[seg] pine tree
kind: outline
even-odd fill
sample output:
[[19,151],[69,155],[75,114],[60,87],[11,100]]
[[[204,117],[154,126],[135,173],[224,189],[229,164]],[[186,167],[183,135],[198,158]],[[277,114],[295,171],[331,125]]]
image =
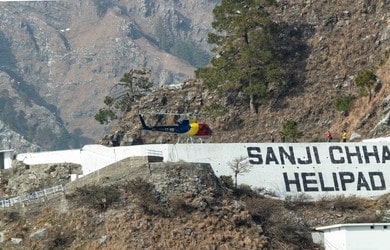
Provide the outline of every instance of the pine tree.
[[213,11],[216,20],[211,25],[216,31],[216,33],[209,33],[208,42],[215,45],[214,52],[217,54],[212,58],[210,67],[202,68],[196,71],[196,76],[202,79],[205,85],[210,89],[218,89],[223,93],[242,91],[245,95],[249,97],[249,108],[253,114],[257,111],[256,105],[260,103],[263,98],[266,98],[267,88],[270,83],[279,81],[281,77],[280,67],[276,58],[274,50],[273,34],[276,30],[276,26],[270,18],[265,8],[274,3],[274,1],[260,0],[238,1],[230,0],[222,0],[221,4],[215,7]]

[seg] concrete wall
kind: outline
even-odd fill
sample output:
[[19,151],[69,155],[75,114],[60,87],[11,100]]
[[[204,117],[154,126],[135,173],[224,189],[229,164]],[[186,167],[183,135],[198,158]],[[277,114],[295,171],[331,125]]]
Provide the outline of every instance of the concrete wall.
[[323,232],[324,240],[324,244],[325,250],[378,250],[387,249],[390,244],[390,223],[362,223],[358,224],[341,224],[322,227],[315,229]]
[[1,150],[0,153],[1,155],[2,153],[3,157],[1,157],[3,161],[0,165],[4,167],[4,169],[6,169],[11,168],[13,156],[14,156],[14,151],[12,150]]
[[166,162],[175,162],[180,161],[210,163],[217,176],[226,175],[234,175],[228,163],[240,157],[245,157],[251,168],[250,172],[239,175],[238,182],[247,184],[253,187],[263,187],[281,197],[304,193],[315,198],[337,195],[355,195],[367,197],[377,196],[387,193],[390,182],[390,148],[386,142],[367,142],[363,143],[245,143],[177,144],[158,144],[117,147],[107,147],[100,145],[88,145],[79,150],[72,150],[47,152],[32,154],[18,154],[17,159],[28,165],[67,162],[82,164],[84,174],[88,174],[117,161],[134,156],[146,156],[152,154],[161,154]]

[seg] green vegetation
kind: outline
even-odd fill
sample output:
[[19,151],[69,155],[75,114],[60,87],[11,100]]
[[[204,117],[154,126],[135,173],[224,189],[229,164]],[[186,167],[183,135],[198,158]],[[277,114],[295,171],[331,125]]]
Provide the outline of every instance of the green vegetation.
[[139,177],[137,177],[126,184],[125,190],[129,190],[132,195],[135,199],[135,202],[138,207],[142,209],[142,211],[148,214],[154,215],[163,214],[163,208],[160,203],[157,192],[154,185]]
[[221,176],[220,175],[219,179],[222,185],[227,188],[232,189],[234,188],[234,184],[232,176],[223,176],[225,175]]
[[116,118],[116,116],[114,112],[110,109],[105,108],[101,108],[97,114],[95,114],[94,118],[101,124],[107,124],[109,123]]
[[139,70],[131,69],[130,71],[124,74],[119,83],[114,85],[112,89],[113,96],[106,96],[104,100],[106,107],[99,109],[99,112],[93,117],[101,124],[106,124],[117,118],[116,112],[123,112],[130,111],[132,102],[140,95],[153,86],[153,83],[149,81],[150,75],[150,70]]
[[383,66],[388,60],[390,57],[390,49],[387,49],[385,52],[384,58],[382,59],[381,60],[379,64],[379,66]]
[[121,194],[117,187],[113,186],[85,186],[76,189],[74,196],[70,197],[76,201],[80,206],[86,206],[98,210],[99,212],[103,212],[107,210],[109,206],[110,206],[115,202],[119,201]]
[[344,95],[337,98],[333,101],[333,105],[336,110],[347,114],[350,110],[354,100],[356,99],[356,97],[350,94],[348,95]]
[[376,75],[370,70],[366,70],[364,71],[360,71],[357,75],[355,79],[355,83],[356,85],[359,89],[361,95],[364,96],[369,95],[369,101],[371,101],[372,94],[371,91],[377,79]]
[[[146,90],[153,86],[153,83],[149,81],[150,75],[150,70],[139,70],[131,69],[130,71],[124,74],[120,81],[119,85],[124,86],[130,93],[134,95],[135,91],[141,92],[142,90]],[[116,100],[111,100],[112,103]]]
[[196,77],[202,79],[206,87],[211,90],[218,89],[220,94],[225,94],[235,92],[242,92],[249,99],[249,107],[252,113],[257,112],[257,107],[267,99],[267,89],[270,84],[278,84],[282,77],[282,71],[278,58],[274,49],[275,45],[274,35],[277,33],[277,26],[272,21],[266,11],[266,7],[271,6],[275,1],[259,0],[242,1],[223,0],[213,11],[215,18],[212,26],[216,31],[216,33],[210,33],[208,39],[208,43],[216,45],[214,50],[215,54],[211,61],[211,66],[205,68],[201,68],[196,71]]
[[303,134],[298,129],[298,125],[296,121],[290,120],[288,120],[284,123],[283,123],[281,132],[280,132],[282,140],[282,141],[286,140],[289,141],[296,142],[298,138],[300,138]]
[[204,112],[206,116],[214,118],[217,117],[221,116],[227,112],[227,108],[224,106],[220,104],[217,103],[213,103],[204,107]]

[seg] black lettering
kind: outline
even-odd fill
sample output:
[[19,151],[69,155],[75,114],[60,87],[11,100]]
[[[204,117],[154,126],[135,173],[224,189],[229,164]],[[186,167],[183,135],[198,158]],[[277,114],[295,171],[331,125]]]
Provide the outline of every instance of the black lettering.
[[309,192],[319,192],[318,187],[310,187],[307,185],[312,184],[317,184],[317,180],[313,179],[309,179],[306,177],[315,176],[315,173],[302,173],[302,180],[304,191]]
[[368,150],[366,146],[361,147],[363,148],[363,152],[365,160],[366,163],[370,163],[370,161],[369,157],[371,156],[375,157],[376,163],[379,163],[380,162],[379,157],[378,151],[376,146],[373,146],[373,150],[372,152],[368,152]]
[[384,163],[387,161],[385,160],[390,160],[390,152],[388,147],[387,146],[383,146],[382,159],[382,163]]
[[346,184],[349,183],[353,183],[355,180],[353,173],[349,172],[339,172],[339,174],[341,185],[343,191],[346,191]]
[[334,183],[335,187],[335,190],[338,191],[340,190],[339,187],[337,176],[337,173],[332,173]]
[[356,151],[354,152],[350,152],[349,146],[348,148],[346,145],[345,150],[345,151],[348,162],[349,163],[351,164],[352,162],[352,157],[357,157],[358,161],[359,164],[363,163],[362,159],[362,155],[361,154],[358,146],[355,146]]
[[[380,190],[384,190],[386,189],[386,185],[383,174],[382,172],[369,172],[369,174],[372,190],[376,190],[374,191]],[[380,182],[380,185],[376,185],[378,184],[375,182],[375,177],[378,177]]]
[[320,171],[318,174],[320,183],[321,190],[324,191],[335,191],[335,188],[333,187],[326,187],[324,181],[323,175]]
[[290,185],[291,184],[295,184],[296,186],[297,191],[299,192],[301,191],[301,187],[299,178],[299,174],[298,173],[294,173],[294,175],[295,179],[291,180],[289,180],[286,172],[283,173],[283,174],[286,190],[287,192],[291,192]]
[[293,148],[292,146],[288,147],[289,151],[288,153],[283,147],[279,147],[279,152],[281,164],[285,164],[285,158],[289,160],[290,163],[294,165],[296,164],[295,159]]
[[263,160],[261,155],[261,151],[259,147],[248,147],[247,150],[249,161],[250,164],[263,164]]
[[362,172],[360,172],[358,173],[357,184],[357,190],[360,191],[362,187],[365,187],[367,191],[370,191],[370,187],[364,176]]
[[310,147],[306,147],[306,151],[307,159],[305,160],[303,160],[300,158],[297,159],[299,164],[311,164],[312,162],[311,154],[310,151]]
[[335,164],[340,164],[345,163],[345,158],[340,156],[340,157],[336,159],[335,156],[334,151],[339,151],[339,153],[342,153],[343,151],[341,147],[339,146],[330,146],[329,149],[329,155],[332,163]]
[[275,164],[279,164],[279,163],[274,152],[272,147],[267,147],[266,161],[265,165],[266,163],[267,165],[271,163],[269,162],[275,162]]
[[313,150],[315,158],[317,164],[320,164],[321,163],[319,157],[318,151],[317,147],[313,146]]

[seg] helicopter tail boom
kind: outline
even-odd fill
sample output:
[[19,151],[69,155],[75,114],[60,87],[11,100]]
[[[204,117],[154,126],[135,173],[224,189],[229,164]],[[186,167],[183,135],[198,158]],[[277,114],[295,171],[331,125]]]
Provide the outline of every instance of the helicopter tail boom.
[[150,128],[148,125],[147,126],[145,121],[142,116],[142,115],[139,114],[140,122],[141,120],[142,128],[145,130],[151,130],[151,126]]

